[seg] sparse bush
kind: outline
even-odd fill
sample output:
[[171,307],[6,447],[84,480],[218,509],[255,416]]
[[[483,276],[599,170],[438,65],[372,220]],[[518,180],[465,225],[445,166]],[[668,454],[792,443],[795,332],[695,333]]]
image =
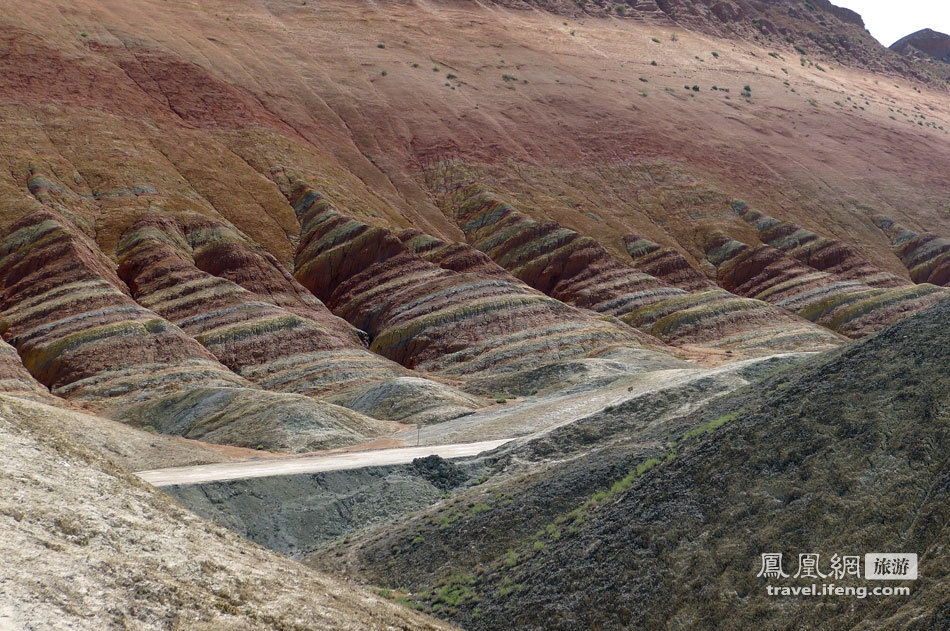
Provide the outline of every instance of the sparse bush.
[[387,46],[383,43],[378,43],[377,46],[377,48],[381,49],[385,49],[386,47]]

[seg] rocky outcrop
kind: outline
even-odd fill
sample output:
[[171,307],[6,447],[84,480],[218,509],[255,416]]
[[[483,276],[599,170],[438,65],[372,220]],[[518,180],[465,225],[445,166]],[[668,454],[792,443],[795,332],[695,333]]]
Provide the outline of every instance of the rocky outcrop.
[[[252,246],[236,231],[209,220],[186,215],[178,219],[165,215],[146,218],[131,227],[119,243],[120,275],[128,284],[136,300],[182,328],[234,372],[265,389],[322,398],[369,412],[374,417],[391,420],[415,420],[421,414],[427,421],[444,420],[478,408],[480,402],[443,384],[410,379],[401,392],[386,396],[389,381],[401,381],[412,376],[408,370],[365,349],[358,341],[353,328],[333,315],[301,286],[284,278],[266,257],[255,258]],[[363,420],[361,432],[365,436],[379,435],[386,427]],[[365,399],[387,399],[401,395],[403,404],[365,406]],[[267,291],[263,297],[226,278],[230,276],[243,280],[246,285]],[[198,259],[222,276],[216,276],[197,268]],[[288,310],[268,301],[271,296],[288,305]],[[421,390],[426,396],[407,396],[407,390]],[[398,408],[400,415],[380,413]]]
[[626,250],[632,259],[635,268],[660,279],[676,287],[689,291],[697,291],[711,288],[715,285],[701,273],[691,266],[684,256],[674,248],[664,247],[657,243],[646,238],[632,234],[623,236],[623,242]]
[[805,318],[852,338],[868,335],[950,296],[948,292],[933,285],[908,285],[890,288],[874,288],[854,280],[844,280],[830,273],[818,271],[768,245],[752,246],[719,234],[710,237],[706,244],[707,259],[716,266],[719,285],[737,294],[766,301],[792,311]]
[[881,217],[875,223],[890,237],[892,247],[908,271],[912,280],[917,283],[930,283],[946,287],[950,285],[950,240],[933,233],[917,233],[886,217]]
[[618,261],[594,240],[552,222],[537,222],[497,199],[489,192],[478,187],[460,190],[457,221],[471,244],[527,284],[559,300],[614,317],[670,343],[700,345],[725,349],[758,352],[827,348],[840,342],[833,334],[762,302],[736,296],[718,288],[688,292]]
[[757,229],[761,240],[765,243],[788,254],[808,266],[818,270],[831,273],[844,280],[856,280],[872,287],[896,287],[909,285],[907,281],[874,265],[862,256],[857,249],[838,240],[820,236],[791,222],[779,220],[754,210],[743,202],[736,202],[733,206],[734,210],[746,221]]
[[295,277],[329,306],[333,312],[370,334],[372,350],[409,367],[455,375],[524,370],[544,363],[597,354],[618,347],[640,347],[634,335],[615,324],[584,313],[541,294],[516,281],[447,269],[429,261],[410,249],[393,232],[349,218],[333,209],[317,191],[299,184],[288,194],[303,227],[295,261]]

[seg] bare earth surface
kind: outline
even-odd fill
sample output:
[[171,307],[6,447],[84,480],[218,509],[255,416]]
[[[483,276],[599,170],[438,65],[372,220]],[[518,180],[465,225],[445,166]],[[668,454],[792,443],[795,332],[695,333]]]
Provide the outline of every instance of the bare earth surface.
[[351,584],[309,570],[186,511],[169,498],[92,451],[73,445],[33,404],[2,395],[0,407],[0,528],[5,533],[0,542],[0,629],[281,629],[442,629],[450,627],[365,592]]
[[508,439],[472,443],[388,449],[258,461],[249,461],[173,468],[138,472],[140,478],[158,487],[281,475],[288,475],[409,463],[414,459],[434,455],[449,459],[471,456],[493,449],[506,443]]

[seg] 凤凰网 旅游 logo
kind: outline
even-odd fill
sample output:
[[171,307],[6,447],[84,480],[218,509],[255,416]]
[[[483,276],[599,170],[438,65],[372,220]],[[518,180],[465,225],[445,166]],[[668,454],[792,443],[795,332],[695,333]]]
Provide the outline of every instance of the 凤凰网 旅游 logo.
[[[821,553],[802,553],[797,555],[797,563],[792,559],[787,559],[779,552],[761,553],[756,575],[767,582],[766,589],[770,596],[851,596],[863,598],[870,596],[910,595],[910,587],[875,584],[865,586],[862,581],[909,581],[918,579],[918,558],[916,553],[870,553],[863,555],[832,554],[823,559]],[[810,579],[810,584],[802,584],[802,579]],[[845,585],[838,585],[832,581],[843,581]]]

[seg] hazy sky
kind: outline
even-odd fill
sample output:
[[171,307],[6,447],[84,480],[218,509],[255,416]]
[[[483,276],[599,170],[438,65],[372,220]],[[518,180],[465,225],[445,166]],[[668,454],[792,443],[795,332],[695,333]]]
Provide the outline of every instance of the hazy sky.
[[950,2],[946,0],[831,0],[832,4],[849,8],[862,15],[869,32],[884,45],[888,46],[904,36],[924,28],[929,28],[950,34]]

